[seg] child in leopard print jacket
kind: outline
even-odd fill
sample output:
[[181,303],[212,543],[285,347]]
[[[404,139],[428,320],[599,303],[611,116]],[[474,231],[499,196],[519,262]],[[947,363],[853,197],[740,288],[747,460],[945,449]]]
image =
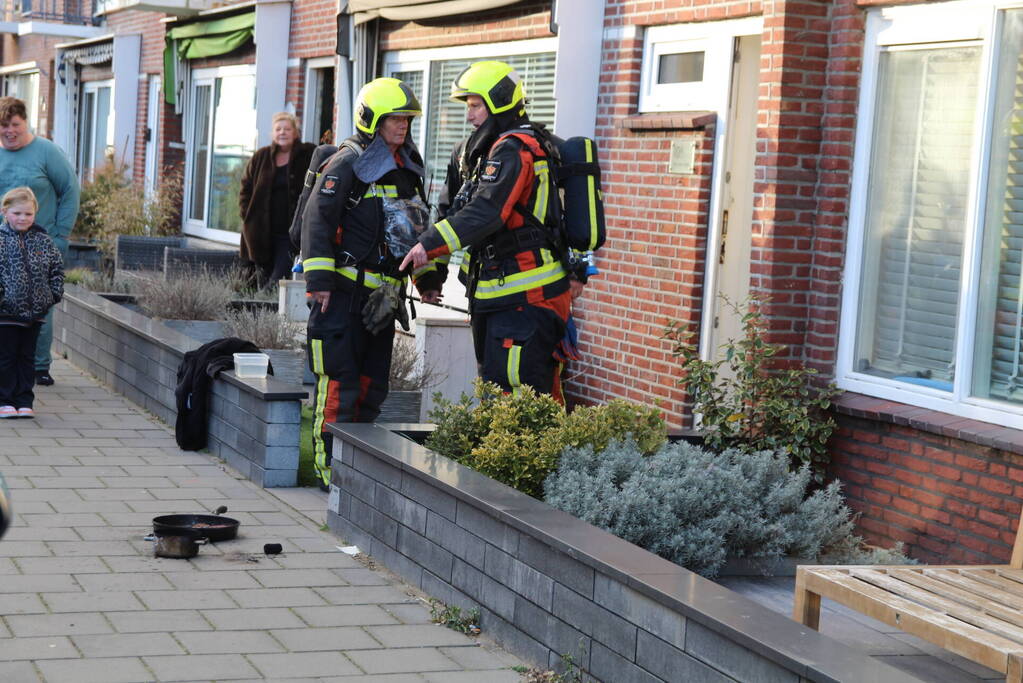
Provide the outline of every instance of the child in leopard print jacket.
[[62,258],[55,244],[42,227],[34,223],[39,204],[29,187],[18,187],[7,192],[0,201],[0,214],[4,218],[0,224],[0,418],[34,418],[33,408],[35,375],[34,362],[35,348],[43,317],[62,298],[64,278]]

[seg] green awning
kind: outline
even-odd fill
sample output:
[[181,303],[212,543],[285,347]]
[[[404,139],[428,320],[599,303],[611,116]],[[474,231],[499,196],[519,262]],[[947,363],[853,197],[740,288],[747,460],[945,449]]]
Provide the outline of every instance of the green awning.
[[174,104],[176,100],[175,64],[178,59],[192,59],[217,56],[228,53],[242,46],[253,37],[255,22],[255,11],[250,11],[242,14],[190,23],[174,27],[167,31],[165,39],[164,62],[164,82],[166,102]]

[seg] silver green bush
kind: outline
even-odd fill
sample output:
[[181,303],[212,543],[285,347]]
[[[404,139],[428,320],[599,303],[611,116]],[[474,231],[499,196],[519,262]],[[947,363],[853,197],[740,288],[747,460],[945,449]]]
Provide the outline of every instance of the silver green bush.
[[234,296],[233,290],[225,279],[203,270],[185,275],[171,275],[164,279],[155,278],[147,279],[140,279],[137,289],[137,302],[142,311],[151,317],[166,319],[201,320],[220,320],[225,317],[227,306]]
[[545,481],[545,499],[549,504],[705,576],[715,576],[728,557],[748,557],[768,569],[785,556],[813,557],[851,535],[853,525],[849,508],[844,505],[838,482],[806,495],[812,476],[808,465],[790,472],[788,455],[767,451],[745,453],[731,448],[717,455],[687,443],[670,443],[646,458],[631,440],[613,443],[597,454],[592,448],[566,449],[556,470]]
[[261,349],[296,349],[301,347],[299,336],[303,330],[302,326],[277,313],[275,309],[261,308],[245,309],[229,312],[225,319],[225,336],[231,336],[251,341]]

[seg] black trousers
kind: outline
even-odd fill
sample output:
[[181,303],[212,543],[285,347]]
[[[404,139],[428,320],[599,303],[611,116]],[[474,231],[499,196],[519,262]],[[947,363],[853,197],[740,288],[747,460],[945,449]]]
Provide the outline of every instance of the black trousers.
[[379,416],[382,403],[388,394],[390,369],[395,331],[393,325],[375,335],[366,330],[362,322],[362,308],[366,300],[365,292],[358,294],[334,290],[326,313],[315,303],[310,313],[307,332],[308,357],[311,371],[315,374],[314,421],[312,432],[316,471],[326,485],[330,482],[332,437],[326,426],[332,422],[372,422]]
[[268,263],[258,265],[259,271],[259,280],[258,285],[260,289],[270,288],[277,285],[278,281],[282,279],[290,279],[293,263],[290,239],[287,232],[282,233],[275,233],[271,235],[273,254],[273,261]]
[[566,325],[556,313],[548,308],[526,305],[518,308],[485,313],[473,313],[471,320],[474,345],[480,376],[486,381],[499,384],[505,392],[515,393],[524,385],[530,386],[540,393],[552,394],[557,365],[553,353],[558,343],[564,336]]
[[36,322],[27,327],[0,324],[0,406],[12,405],[16,408],[32,407],[34,398],[33,388],[35,383],[35,350],[41,327],[40,323]]

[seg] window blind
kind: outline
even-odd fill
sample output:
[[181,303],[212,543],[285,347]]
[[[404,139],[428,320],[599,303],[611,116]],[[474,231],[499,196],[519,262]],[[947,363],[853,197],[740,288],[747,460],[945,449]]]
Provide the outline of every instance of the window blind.
[[871,171],[867,258],[874,263],[866,268],[861,291],[877,289],[872,311],[868,297],[861,312],[861,326],[872,331],[872,340],[861,339],[860,370],[950,390],[955,370],[955,345],[962,253],[977,91],[976,77],[980,48],[969,47],[887,53],[882,55],[880,96]]

